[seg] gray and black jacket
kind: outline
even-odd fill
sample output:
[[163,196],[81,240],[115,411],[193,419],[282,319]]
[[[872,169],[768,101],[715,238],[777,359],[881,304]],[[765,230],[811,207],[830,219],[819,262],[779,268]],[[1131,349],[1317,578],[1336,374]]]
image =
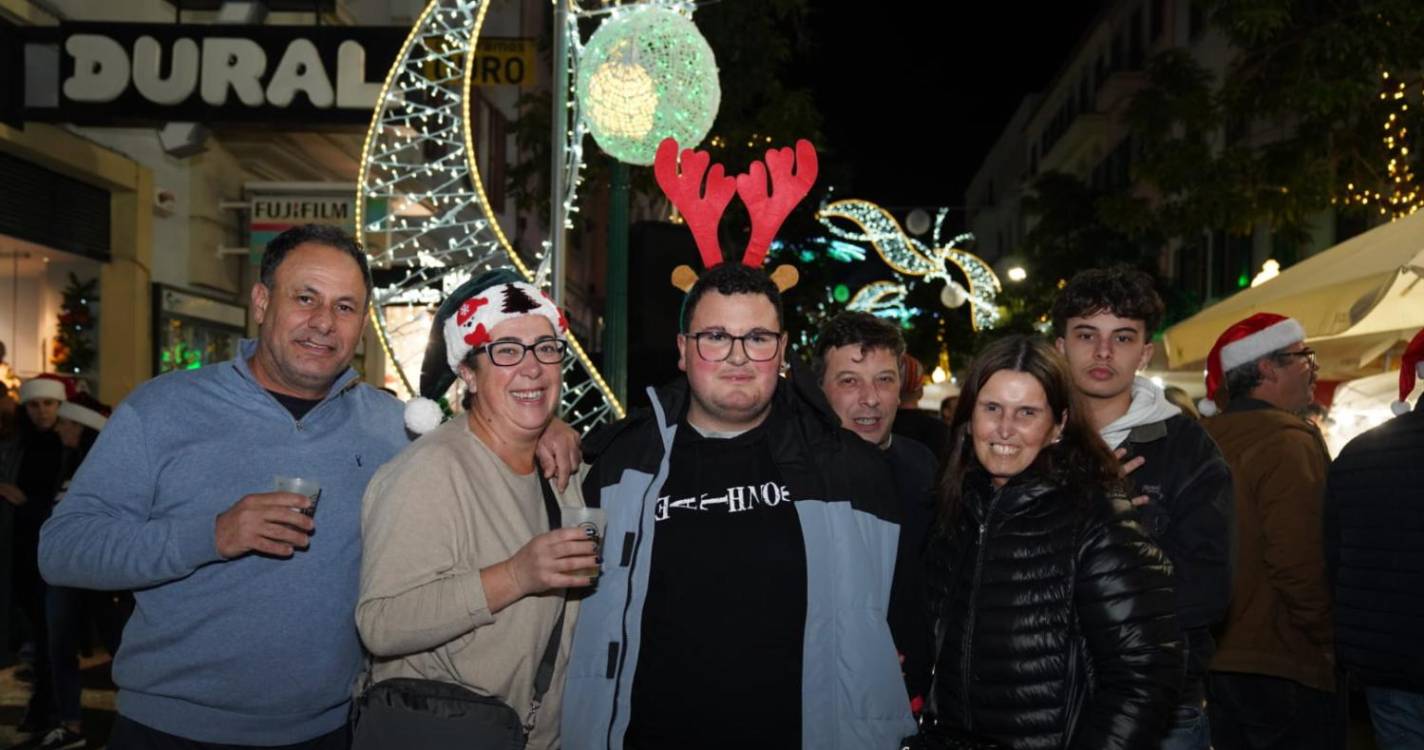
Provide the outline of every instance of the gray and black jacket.
[[[887,462],[874,447],[842,428],[816,386],[799,374],[777,383],[768,439],[776,464],[794,500],[806,549],[807,605],[803,646],[801,743],[817,750],[894,748],[915,729],[887,616],[896,563],[900,512]],[[583,447],[594,465],[584,484],[585,499],[606,509],[605,566],[597,590],[582,603],[565,690],[562,737],[568,750],[621,750],[631,711],[630,696],[636,668],[653,545],[655,501],[666,479],[673,440],[688,397],[688,383],[682,378],[659,390],[650,389],[652,407],[592,435]]]

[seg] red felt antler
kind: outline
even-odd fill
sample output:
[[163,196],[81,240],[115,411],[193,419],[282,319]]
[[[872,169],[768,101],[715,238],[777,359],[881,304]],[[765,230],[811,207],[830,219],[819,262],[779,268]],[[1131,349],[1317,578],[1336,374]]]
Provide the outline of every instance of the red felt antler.
[[[705,267],[710,268],[723,262],[724,258],[718,240],[718,224],[733,195],[737,192],[737,180],[724,174],[724,166],[714,163],[708,171],[710,157],[706,152],[689,149],[682,151],[680,173],[678,169],[678,144],[672,137],[661,141],[655,156],[654,168],[656,180],[663,191],[682,215],[693,235]],[[706,193],[702,193],[702,179],[706,171]]]
[[[818,164],[815,148],[808,140],[797,140],[794,158],[791,148],[771,149],[766,152],[765,167],[762,162],[753,162],[748,173],[736,177],[736,188],[750,215],[752,228],[750,239],[742,258],[742,264],[755,268],[761,267],[771,242],[782,224],[794,208],[809,192],[817,176]],[[767,173],[772,181],[770,195],[767,188]]]

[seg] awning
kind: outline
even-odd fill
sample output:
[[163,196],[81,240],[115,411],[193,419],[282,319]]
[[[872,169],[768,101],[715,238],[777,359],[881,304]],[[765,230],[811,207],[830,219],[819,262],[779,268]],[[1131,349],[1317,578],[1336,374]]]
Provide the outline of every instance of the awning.
[[1307,333],[1309,344],[1319,352],[1323,378],[1347,379],[1381,369],[1375,363],[1380,356],[1424,326],[1424,211],[1364,233],[1296,264],[1264,284],[1240,292],[1169,328],[1162,337],[1171,370],[1201,367],[1217,337],[1233,323],[1256,312],[1273,312],[1299,319]]

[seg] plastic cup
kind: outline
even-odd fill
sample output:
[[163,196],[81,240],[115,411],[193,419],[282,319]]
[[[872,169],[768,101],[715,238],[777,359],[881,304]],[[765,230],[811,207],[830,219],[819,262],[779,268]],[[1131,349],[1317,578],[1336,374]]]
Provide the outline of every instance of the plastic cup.
[[[596,543],[596,555],[601,549],[606,517],[603,508],[592,508],[580,506],[560,506],[562,528],[593,529],[593,534],[590,538]],[[595,568],[572,571],[571,575],[595,578],[600,574],[599,568]]]
[[274,491],[292,493],[306,496],[311,502],[310,507],[299,511],[309,517],[313,517],[321,494],[321,488],[317,481],[303,478],[277,475],[274,479]]

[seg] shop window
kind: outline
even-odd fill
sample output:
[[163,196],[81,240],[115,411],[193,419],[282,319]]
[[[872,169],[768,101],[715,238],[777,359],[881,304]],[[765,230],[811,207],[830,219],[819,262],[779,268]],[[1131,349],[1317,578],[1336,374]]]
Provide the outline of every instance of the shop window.
[[1205,237],[1197,236],[1186,241],[1174,252],[1174,272],[1175,286],[1199,299],[1208,299],[1207,278],[1207,261],[1211,251]]
[[1236,235],[1219,230],[1213,234],[1212,273],[1212,295],[1217,298],[1223,298],[1249,286],[1254,273],[1251,264],[1253,250],[1253,240],[1251,236]]
[[1205,5],[1203,0],[1189,0],[1188,34],[1191,41],[1195,41],[1205,32],[1207,24],[1207,14]]
[[244,335],[246,324],[246,309],[232,303],[156,284],[154,288],[154,375],[177,370],[196,369],[209,364],[231,360],[237,355],[237,343]]

